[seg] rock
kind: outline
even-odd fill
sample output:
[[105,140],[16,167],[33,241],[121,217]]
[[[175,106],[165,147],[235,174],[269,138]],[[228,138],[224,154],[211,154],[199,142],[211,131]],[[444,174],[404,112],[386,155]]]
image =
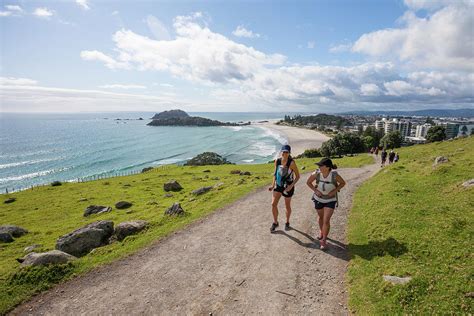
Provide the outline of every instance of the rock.
[[436,166],[442,163],[445,163],[449,161],[450,160],[446,157],[442,156],[438,156],[437,158],[436,156],[433,166]]
[[7,199],[3,202],[6,204],[12,203],[16,201],[16,198],[11,197]]
[[13,242],[14,240],[11,234],[10,234],[6,232],[0,232],[0,242],[7,243]]
[[133,210],[129,209],[131,210],[128,210],[124,213],[129,214],[133,213]]
[[230,174],[240,174],[241,172],[241,170],[232,170],[231,169]]
[[148,171],[154,170],[153,169],[153,167],[145,167],[147,168],[143,168],[141,172],[144,173]]
[[400,277],[388,275],[384,275],[383,278],[386,281],[396,285],[399,284],[405,284],[409,282],[412,278],[413,277]]
[[33,252],[28,254],[21,259],[16,260],[20,262],[22,266],[36,266],[40,265],[59,264],[63,264],[76,259],[76,257],[61,251],[57,250],[54,250],[43,253],[37,253]]
[[120,201],[116,203],[115,206],[118,209],[124,209],[128,208],[132,206],[132,203],[125,201]]
[[207,173],[211,172],[211,170],[207,169],[202,172]]
[[175,215],[180,216],[185,214],[185,212],[182,208],[180,204],[181,203],[174,203],[172,206],[165,211],[165,214],[170,215]]
[[121,241],[127,237],[127,236],[136,234],[144,229],[148,224],[148,222],[143,220],[138,220],[134,221],[122,222],[115,227],[114,234],[117,239],[117,240]]
[[305,170],[307,168],[304,166],[302,166],[301,170]]
[[41,247],[41,245],[37,244],[35,244],[24,248],[24,252],[28,253],[32,252],[35,249]]
[[164,195],[165,197],[169,198],[175,196],[173,194],[169,193],[168,193]]
[[107,244],[114,231],[112,221],[103,220],[92,223],[60,237],[57,241],[56,245],[56,249],[60,250],[77,257],[83,256],[88,253],[93,249]]
[[240,175],[242,176],[246,175],[244,176],[249,176],[252,174],[248,171],[243,171],[245,172],[240,172]]
[[174,192],[182,190],[183,188],[175,179],[164,184],[164,190],[168,192],[169,191],[174,191]]
[[109,212],[113,209],[111,207],[103,206],[91,205],[86,208],[86,209],[83,216],[86,217],[93,214],[99,214],[107,212]]
[[216,153],[210,152],[205,152],[201,154],[200,154],[188,161],[187,161],[185,165],[190,166],[198,166],[211,165],[215,165],[232,164],[231,162]]
[[462,186],[466,187],[470,187],[474,185],[474,179],[471,179],[467,181],[462,184]]
[[29,232],[25,229],[21,227],[13,225],[4,225],[0,226],[0,233],[7,233],[16,238],[19,237],[20,237],[28,233]]
[[88,201],[88,199],[86,198],[82,198],[77,201],[82,202]]
[[51,184],[51,186],[60,186],[63,184],[59,181],[53,181]]
[[205,186],[207,187],[202,187],[191,192],[192,194],[196,195],[200,195],[206,193],[212,189],[214,187],[212,186]]
[[185,112],[181,110],[177,109],[174,110],[170,110],[155,114],[152,118],[152,120],[166,119],[173,118],[186,118],[190,116]]
[[218,188],[222,187],[225,183],[224,182],[220,182],[216,184],[212,187],[214,188]]

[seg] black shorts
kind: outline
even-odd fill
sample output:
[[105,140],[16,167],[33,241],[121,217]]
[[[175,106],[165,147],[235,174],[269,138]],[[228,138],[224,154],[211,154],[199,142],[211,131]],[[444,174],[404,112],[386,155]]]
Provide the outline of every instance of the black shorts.
[[315,209],[329,208],[335,209],[336,207],[337,201],[335,201],[323,203],[313,199],[313,201],[315,205]]
[[275,192],[280,192],[286,198],[292,197],[294,193],[295,189],[294,187],[289,191],[288,192],[284,192],[284,189],[285,191],[286,187],[279,186],[277,185],[274,189]]

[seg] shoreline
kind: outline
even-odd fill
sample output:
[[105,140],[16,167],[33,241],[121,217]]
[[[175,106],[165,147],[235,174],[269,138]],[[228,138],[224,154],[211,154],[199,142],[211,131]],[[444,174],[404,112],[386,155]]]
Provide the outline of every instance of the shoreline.
[[301,154],[307,149],[313,149],[322,147],[322,143],[330,139],[331,138],[317,131],[303,128],[295,127],[284,125],[277,125],[274,123],[280,120],[266,120],[269,122],[261,123],[254,123],[251,125],[269,129],[274,131],[285,137],[292,149],[291,156],[296,156]]

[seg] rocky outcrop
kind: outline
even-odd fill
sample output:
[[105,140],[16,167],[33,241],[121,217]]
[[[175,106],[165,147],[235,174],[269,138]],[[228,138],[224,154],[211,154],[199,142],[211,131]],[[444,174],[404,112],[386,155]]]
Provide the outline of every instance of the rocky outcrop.
[[43,253],[38,253],[32,252],[28,254],[24,257],[20,259],[16,259],[21,263],[22,266],[37,266],[42,265],[59,264],[63,264],[76,259],[76,257],[61,251],[57,250],[53,250]]
[[116,203],[115,206],[118,209],[124,209],[128,208],[132,206],[132,203],[131,203],[127,201],[120,201]]
[[433,166],[434,167],[438,165],[444,163],[446,163],[450,160],[446,157],[442,156],[438,156],[437,158],[436,156]]
[[116,226],[114,231],[114,235],[117,239],[117,240],[121,241],[127,237],[127,236],[136,234],[144,229],[148,224],[148,222],[143,220],[135,220],[137,221],[133,221],[123,222],[121,223]]
[[11,234],[4,232],[0,232],[0,242],[5,243],[9,243],[14,241],[14,240]]
[[5,205],[6,204],[12,203],[16,201],[16,198],[11,197],[9,198],[8,198],[5,200],[4,201]]
[[59,181],[53,181],[51,184],[51,186],[60,186],[63,184]]
[[210,152],[205,152],[201,154],[200,154],[188,161],[187,161],[185,165],[190,166],[197,166],[212,165],[233,164],[230,162],[225,158],[216,153]]
[[204,186],[206,187],[202,187],[191,192],[192,194],[197,195],[201,195],[208,192],[209,191],[213,189],[213,186]]
[[164,189],[166,192],[173,191],[175,192],[178,191],[182,190],[183,188],[175,179],[164,184]]
[[221,122],[219,121],[201,117],[194,117],[190,116],[185,112],[181,110],[172,110],[159,113],[152,117],[152,121],[146,125],[153,126],[232,126],[249,125],[251,122],[245,123],[239,123]]
[[147,168],[143,168],[141,172],[143,173],[153,170],[153,167],[145,167]]
[[33,250],[38,248],[42,246],[38,244],[35,244],[24,248],[24,252],[29,253],[33,251]]
[[174,203],[171,207],[166,210],[165,213],[167,215],[173,215],[180,216],[185,214],[185,212],[181,206],[180,203]]
[[107,206],[89,205],[84,212],[84,217],[86,217],[93,214],[99,214],[107,212],[109,212],[113,209],[112,208]]
[[469,187],[474,186],[474,177],[473,179],[469,179],[471,180],[466,181],[461,185],[464,187]]
[[170,110],[155,114],[152,118],[152,120],[164,119],[175,118],[185,118],[190,116],[184,111],[177,109],[173,110]]
[[244,176],[249,176],[252,174],[248,171],[244,171],[239,173],[241,174],[239,175]]
[[3,225],[1,226],[0,227],[0,233],[7,233],[16,238],[20,237],[28,233],[29,232],[25,229],[21,227],[13,225]]
[[56,244],[56,249],[57,249],[77,257],[85,255],[93,249],[107,244],[114,231],[113,222],[104,220],[92,223],[74,231],[59,238]]

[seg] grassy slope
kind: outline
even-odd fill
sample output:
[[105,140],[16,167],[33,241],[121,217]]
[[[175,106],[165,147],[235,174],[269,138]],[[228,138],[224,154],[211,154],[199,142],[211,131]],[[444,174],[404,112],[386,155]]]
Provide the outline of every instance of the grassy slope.
[[[67,183],[57,187],[43,187],[2,196],[0,203],[0,224],[15,224],[27,229],[31,232],[9,244],[0,244],[0,311],[1,315],[36,292],[46,289],[53,284],[90,270],[95,267],[123,257],[180,228],[230,203],[260,187],[269,183],[273,169],[273,164],[235,166],[235,165],[195,167],[165,166],[143,174],[82,183]],[[56,239],[60,236],[91,222],[104,219],[113,220],[116,225],[123,221],[141,219],[149,221],[150,225],[146,232],[101,248],[69,265],[45,268],[35,268],[19,269],[19,265],[14,259],[24,256],[23,248],[33,244],[42,244],[38,251],[54,250]],[[109,213],[83,218],[83,211],[88,205],[93,204],[113,206],[119,199],[133,202],[132,213],[127,214],[125,210],[114,210]],[[336,160],[340,167],[358,167],[372,162],[372,158],[366,155]],[[171,197],[164,197],[163,184],[171,179],[177,179],[185,189]],[[164,211],[174,202],[179,202],[187,213],[185,217],[172,218],[165,216]],[[192,200],[191,191],[200,187],[215,184],[220,182],[225,184],[218,190],[213,190]],[[307,171],[314,168],[314,162],[320,159],[297,159],[298,167],[305,166]],[[238,169],[252,172],[251,176],[230,175],[232,169]],[[3,204],[3,200],[10,196],[16,197],[17,201],[11,204]],[[245,179],[245,183],[239,184],[239,179]],[[202,173],[206,169],[210,169],[211,173]],[[87,201],[80,202],[80,198],[87,198]],[[211,180],[216,176],[220,180]]]
[[[401,161],[385,169],[364,184],[355,195],[354,206],[349,218],[349,248],[353,257],[349,267],[348,276],[350,291],[350,305],[352,310],[361,314],[430,314],[434,313],[447,314],[465,314],[474,312],[473,298],[465,297],[465,293],[474,291],[473,277],[474,187],[466,188],[460,185],[467,180],[474,178],[474,137],[465,139],[405,148],[400,150]],[[413,276],[412,281],[405,285],[394,286],[382,280],[382,275]],[[441,155],[449,157],[449,162],[433,168],[434,158]]]

